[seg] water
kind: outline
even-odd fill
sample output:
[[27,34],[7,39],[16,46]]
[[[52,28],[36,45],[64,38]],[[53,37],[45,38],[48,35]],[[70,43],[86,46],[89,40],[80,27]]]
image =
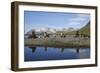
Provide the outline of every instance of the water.
[[35,61],[50,60],[57,60],[72,59],[83,59],[90,58],[90,48],[60,48],[46,47],[26,47],[25,45],[24,52],[24,61]]

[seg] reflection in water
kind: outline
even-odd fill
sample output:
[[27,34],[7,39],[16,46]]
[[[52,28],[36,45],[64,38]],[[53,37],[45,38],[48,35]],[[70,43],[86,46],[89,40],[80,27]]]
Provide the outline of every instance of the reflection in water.
[[47,53],[47,47],[44,47],[44,48]]
[[61,53],[65,52],[64,51],[64,48],[61,48]]
[[79,56],[81,58],[90,58],[90,49],[85,50],[87,49],[80,49]]
[[60,48],[46,47],[25,47],[24,54],[24,61],[34,61],[49,60],[57,60],[72,59],[79,59],[90,58],[90,48]]
[[79,48],[78,49],[77,47],[76,52],[79,53]]
[[30,47],[28,48],[32,49],[32,53],[34,53],[36,49],[36,47]]
[[[32,51],[32,53],[34,53],[36,49],[36,47],[29,47]],[[57,49],[61,49],[61,53],[63,53],[65,48],[59,48]],[[44,48],[44,49],[46,53],[48,48],[46,47],[44,47]],[[77,50],[79,50],[78,48]]]

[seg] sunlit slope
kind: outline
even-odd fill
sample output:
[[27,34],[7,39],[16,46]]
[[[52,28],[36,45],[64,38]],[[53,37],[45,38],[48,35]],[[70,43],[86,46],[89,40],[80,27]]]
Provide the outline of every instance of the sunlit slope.
[[78,34],[81,35],[89,36],[90,34],[90,22],[88,22],[85,26],[79,29],[79,30],[69,31],[70,32],[66,31],[57,31],[56,34],[64,33],[62,34],[66,35],[76,35],[77,33],[77,31],[78,31]]
[[88,22],[88,24],[79,30],[79,34],[86,35],[86,36],[90,36],[90,22]]

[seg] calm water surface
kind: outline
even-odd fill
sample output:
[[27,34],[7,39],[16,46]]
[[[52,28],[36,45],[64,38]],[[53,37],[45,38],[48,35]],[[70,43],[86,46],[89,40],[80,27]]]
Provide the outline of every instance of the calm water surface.
[[[72,59],[83,59],[90,58],[90,48],[60,48],[46,47],[26,47],[25,45],[24,52],[24,61],[34,61],[49,60],[57,60]],[[80,50],[77,50],[78,49]]]

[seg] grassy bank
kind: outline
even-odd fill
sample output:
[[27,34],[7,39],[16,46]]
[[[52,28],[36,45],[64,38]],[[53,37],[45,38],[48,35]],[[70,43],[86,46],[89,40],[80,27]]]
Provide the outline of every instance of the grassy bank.
[[90,40],[85,38],[72,38],[68,37],[70,38],[44,38],[30,39],[25,39],[24,44],[25,42],[25,46],[41,46],[54,47],[90,47]]

